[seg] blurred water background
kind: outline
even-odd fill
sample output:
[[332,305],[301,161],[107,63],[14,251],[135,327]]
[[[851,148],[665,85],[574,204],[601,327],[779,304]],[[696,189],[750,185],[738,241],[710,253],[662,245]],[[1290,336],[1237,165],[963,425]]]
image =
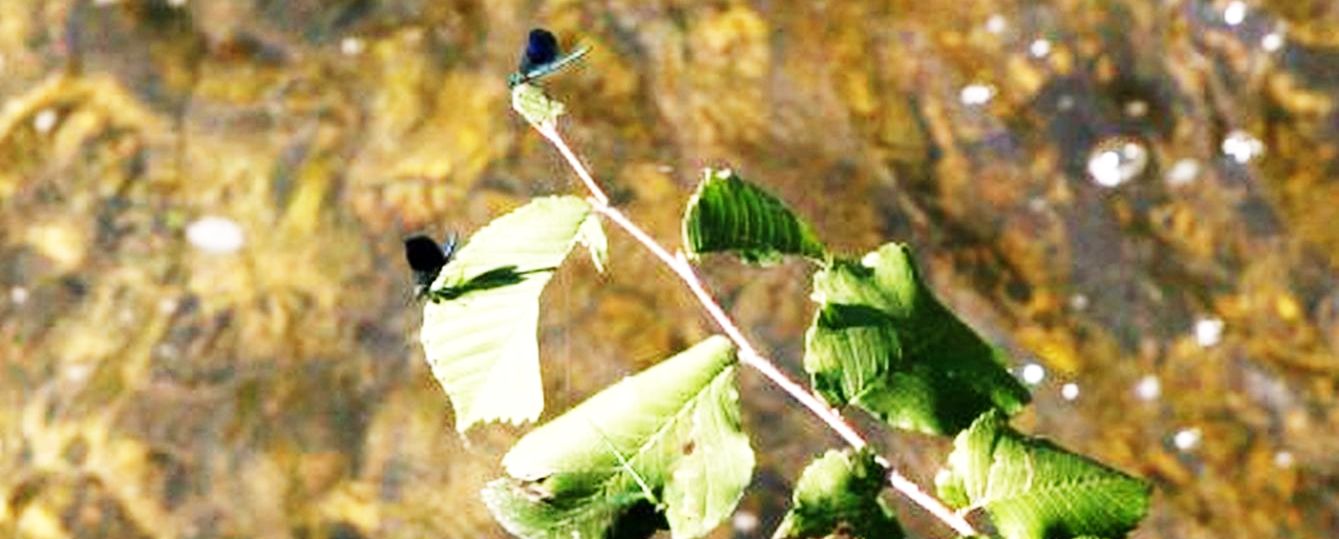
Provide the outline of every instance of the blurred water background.
[[[558,157],[509,110],[506,80],[529,28],[540,25],[595,47],[582,64],[546,84],[569,105],[566,130],[617,201],[663,240],[676,245],[677,218],[702,166],[730,166],[791,202],[836,249],[855,255],[890,240],[911,242],[941,297],[992,340],[1009,348],[1037,400],[1016,424],[1156,483],[1155,505],[1136,538],[1315,538],[1339,536],[1339,4],[1331,0],[767,1],[140,0],[2,0],[0,12],[0,537],[207,538],[505,537],[475,496],[521,429],[483,428],[457,438],[447,401],[427,370],[415,337],[419,318],[399,243],[408,232],[468,232],[532,196],[577,189]],[[712,329],[683,290],[622,234],[611,231],[613,272],[602,277],[580,260],[563,269],[545,294],[541,338],[550,417],[605,385],[707,336]],[[780,517],[802,462],[839,442],[753,374],[744,374],[746,422],[761,460],[754,487],[720,537],[765,537]],[[785,366],[797,373],[811,308],[802,264],[757,271],[713,258],[706,269],[726,305]],[[885,453],[926,486],[947,447],[945,440],[895,433],[878,437]],[[903,522],[920,537],[947,537],[948,531],[895,498]]]

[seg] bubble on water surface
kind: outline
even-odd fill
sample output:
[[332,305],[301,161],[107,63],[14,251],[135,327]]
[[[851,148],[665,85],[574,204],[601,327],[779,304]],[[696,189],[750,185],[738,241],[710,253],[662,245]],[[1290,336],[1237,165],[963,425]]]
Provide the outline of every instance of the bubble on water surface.
[[1267,52],[1276,52],[1281,49],[1285,43],[1283,33],[1277,32],[1270,32],[1262,37],[1260,43],[1261,48]]
[[1166,175],[1167,182],[1173,186],[1181,186],[1186,185],[1194,181],[1199,175],[1201,171],[1201,166],[1197,160],[1187,158],[1176,161]]
[[1088,159],[1087,172],[1098,185],[1111,188],[1119,186],[1142,174],[1147,167],[1149,160],[1148,150],[1137,140],[1121,137],[1098,143]]
[[1036,385],[1040,383],[1045,379],[1046,371],[1042,365],[1035,363],[1029,363],[1022,368],[1021,372],[1021,376],[1024,382],[1030,385]]
[[1246,164],[1264,153],[1264,143],[1245,130],[1238,129],[1230,132],[1224,139],[1221,145],[1221,151],[1239,164]]
[[346,37],[340,41],[340,49],[341,53],[347,56],[356,56],[361,54],[366,49],[366,44],[363,39],[355,37]]
[[1230,26],[1236,26],[1241,24],[1246,18],[1248,8],[1245,2],[1240,0],[1234,0],[1228,4],[1223,13],[1223,19],[1226,24]]
[[1221,342],[1223,332],[1225,325],[1223,320],[1216,318],[1204,318],[1197,321],[1195,324],[1194,330],[1196,341],[1200,346],[1207,348],[1215,346]]
[[987,31],[994,34],[1002,34],[1008,27],[1008,21],[1002,14],[995,14],[988,18],[985,25]]
[[1044,58],[1050,54],[1052,46],[1050,41],[1044,38],[1040,38],[1033,41],[1029,46],[1029,53],[1035,58]]
[[27,301],[30,296],[30,292],[25,288],[20,286],[16,286],[10,289],[10,301],[16,305],[22,305],[27,302]]
[[48,133],[55,127],[59,119],[58,113],[53,109],[44,109],[36,114],[33,121],[34,129],[38,132],[43,134]]
[[240,226],[234,221],[225,217],[211,216],[206,216],[191,223],[186,230],[187,239],[192,245],[201,250],[209,253],[224,254],[235,252],[241,248],[245,242],[244,233]]
[[1199,429],[1195,428],[1189,428],[1178,431],[1173,437],[1173,443],[1180,451],[1187,452],[1198,447],[1202,439],[1202,435]]
[[740,510],[731,518],[732,526],[736,532],[747,535],[751,534],[757,530],[760,524],[760,520],[754,513],[744,510]]
[[1141,378],[1134,388],[1135,395],[1140,399],[1146,401],[1150,401],[1155,400],[1160,397],[1161,389],[1160,381],[1156,376],[1149,374]]
[[973,106],[978,106],[986,104],[995,96],[996,90],[991,86],[983,84],[971,84],[962,88],[960,95],[960,100],[964,105]]

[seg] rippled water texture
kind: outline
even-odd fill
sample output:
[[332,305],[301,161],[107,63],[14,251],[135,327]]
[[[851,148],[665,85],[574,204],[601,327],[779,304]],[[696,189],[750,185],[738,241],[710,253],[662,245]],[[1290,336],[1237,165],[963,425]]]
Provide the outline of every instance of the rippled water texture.
[[[1339,145],[1339,5],[1329,0],[1033,2],[469,2],[406,0],[2,0],[0,9],[0,537],[503,537],[475,495],[519,431],[487,427],[456,438],[449,405],[422,363],[411,277],[399,253],[404,234],[467,232],[532,196],[576,187],[552,151],[508,110],[506,82],[527,31],[538,24],[594,47],[582,64],[547,83],[570,107],[564,126],[618,203],[665,241],[675,239],[677,216],[702,165],[729,165],[794,204],[834,247],[856,254],[892,238],[913,243],[942,298],[992,339],[1009,348],[1037,399],[1017,424],[1155,482],[1157,494],[1141,538],[1331,537],[1339,532]],[[624,237],[613,234],[613,273],[602,278],[581,261],[561,271],[546,295],[542,332],[549,414],[703,337],[711,330],[684,292]],[[779,518],[801,462],[838,442],[751,374],[743,376],[747,427],[761,456],[755,488],[720,537],[766,535]],[[796,372],[810,312],[803,265],[760,271],[710,259],[712,283],[749,332]],[[892,433],[880,444],[914,479],[929,485],[944,442]],[[921,537],[944,537],[947,531],[899,500],[900,517]]]

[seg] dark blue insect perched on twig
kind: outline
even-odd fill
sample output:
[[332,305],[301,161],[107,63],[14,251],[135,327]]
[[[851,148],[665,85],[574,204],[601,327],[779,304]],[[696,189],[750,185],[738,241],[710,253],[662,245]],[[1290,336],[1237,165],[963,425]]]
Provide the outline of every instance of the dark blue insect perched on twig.
[[565,55],[561,54],[561,49],[554,34],[542,28],[535,28],[529,34],[527,45],[522,55],[517,72],[509,76],[508,83],[510,87],[536,80],[560,70],[579,59],[589,51],[589,47],[583,46]]
[[432,284],[436,279],[442,268],[451,260],[456,248],[456,234],[451,234],[444,243],[440,244],[426,235],[414,235],[404,239],[405,256],[414,276],[416,297],[422,298],[426,296]]

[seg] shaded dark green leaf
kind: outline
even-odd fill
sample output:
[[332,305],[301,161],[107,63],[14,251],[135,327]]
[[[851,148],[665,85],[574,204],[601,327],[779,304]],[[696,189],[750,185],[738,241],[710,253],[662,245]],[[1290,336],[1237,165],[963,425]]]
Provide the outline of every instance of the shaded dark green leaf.
[[874,461],[873,454],[868,451],[856,452],[832,450],[807,465],[793,492],[793,506],[773,535],[773,539],[797,539],[815,537],[838,537],[852,539],[898,539],[904,535],[892,511],[879,497],[885,483],[885,469]]
[[783,255],[798,255],[821,261],[827,256],[825,248],[810,226],[794,214],[782,201],[760,188],[741,179],[731,171],[707,169],[703,180],[689,201],[683,222],[683,232],[685,247],[690,256],[695,258],[705,253],[730,252],[751,264],[765,264],[777,262]]
[[1007,539],[1068,539],[1088,536],[1112,539],[1125,536],[1146,516],[1151,489],[1148,483],[1066,450],[1047,440],[1025,436],[1009,427],[1006,418],[997,411],[983,415],[957,437],[946,467],[936,480],[941,499],[955,507],[985,508],[1001,536]]
[[996,408],[1012,415],[1030,400],[1026,389],[1005,369],[1003,353],[990,345],[938,301],[919,276],[909,249],[901,244],[889,244],[865,256],[861,262],[839,260],[815,274],[813,295],[820,307],[806,335],[805,369],[810,373],[816,390],[834,405],[855,404],[893,426],[935,434],[953,434],[966,427],[982,413]]

